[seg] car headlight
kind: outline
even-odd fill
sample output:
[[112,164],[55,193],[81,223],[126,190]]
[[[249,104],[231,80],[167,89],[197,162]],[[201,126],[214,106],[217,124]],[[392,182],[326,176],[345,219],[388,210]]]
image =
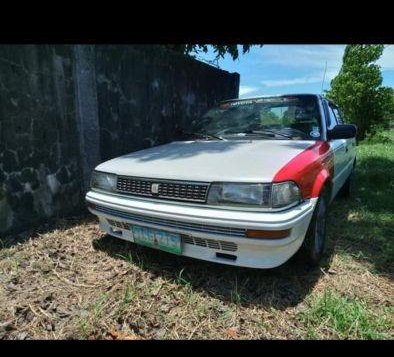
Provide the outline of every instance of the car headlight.
[[117,180],[117,176],[114,174],[106,173],[95,171],[92,173],[91,182],[91,187],[97,189],[99,189],[112,192],[116,191]]
[[292,181],[275,184],[266,184],[229,183],[212,183],[208,194],[207,203],[211,205],[244,206],[249,206],[267,208],[283,208],[300,202],[301,198],[298,186]]
[[233,183],[213,183],[210,188],[207,201],[208,204],[217,205],[251,205],[255,206],[268,207],[270,199],[271,184],[255,184]]
[[272,208],[280,208],[288,206],[293,205],[301,201],[301,195],[300,191],[298,187],[295,183],[291,181],[286,182],[278,183],[272,185]]

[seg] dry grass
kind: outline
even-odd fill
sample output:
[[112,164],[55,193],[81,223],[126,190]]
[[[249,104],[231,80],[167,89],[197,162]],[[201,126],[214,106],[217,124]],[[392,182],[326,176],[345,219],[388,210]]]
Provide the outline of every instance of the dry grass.
[[[266,271],[243,269],[217,265],[180,257],[138,246],[101,234],[94,219],[85,219],[81,222],[59,222],[57,229],[37,236],[23,243],[0,250],[0,264],[1,280],[0,299],[1,303],[0,318],[4,338],[78,339],[82,338],[127,339],[184,339],[321,338],[339,337],[317,322],[312,334],[311,329],[314,325],[302,317],[327,290],[350,299],[361,299],[378,315],[387,315],[385,327],[393,323],[387,310],[392,306],[393,286],[390,276],[383,274],[373,274],[369,265],[350,256],[335,254],[329,264],[328,270],[310,270],[293,261],[278,269]],[[386,330],[376,331],[376,338],[392,338],[390,327]]]

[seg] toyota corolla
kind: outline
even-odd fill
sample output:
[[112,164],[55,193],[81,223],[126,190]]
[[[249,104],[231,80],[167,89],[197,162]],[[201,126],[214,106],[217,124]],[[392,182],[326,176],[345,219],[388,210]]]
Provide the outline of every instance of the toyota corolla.
[[326,236],[326,218],[328,205],[338,193],[349,195],[356,158],[356,126],[344,124],[340,110],[334,103],[319,95],[300,94],[224,101],[190,124],[189,130],[178,131],[175,141],[115,158],[98,165],[92,175],[91,189],[86,195],[89,211],[98,217],[101,229],[111,235],[134,243],[176,254],[218,263],[257,268],[271,268],[281,265],[298,252],[310,264],[318,264],[324,252]]

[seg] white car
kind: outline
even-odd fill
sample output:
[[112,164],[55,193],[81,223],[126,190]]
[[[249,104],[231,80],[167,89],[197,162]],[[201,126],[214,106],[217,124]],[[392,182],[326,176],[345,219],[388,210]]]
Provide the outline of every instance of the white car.
[[324,251],[327,206],[340,190],[345,194],[349,193],[352,174],[356,160],[355,126],[342,124],[339,108],[320,95],[301,94],[224,101],[190,124],[193,130],[178,133],[179,139],[170,143],[131,153],[105,162],[97,166],[92,175],[91,189],[86,195],[89,211],[98,216],[101,229],[113,236],[135,243],[177,254],[218,263],[257,268],[272,268],[283,264],[299,250],[309,264],[318,264]]

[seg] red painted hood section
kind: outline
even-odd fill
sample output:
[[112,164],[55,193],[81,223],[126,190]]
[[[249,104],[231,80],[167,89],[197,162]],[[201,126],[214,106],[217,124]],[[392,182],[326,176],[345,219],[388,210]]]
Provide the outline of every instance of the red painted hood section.
[[325,178],[332,177],[334,167],[333,154],[328,143],[324,141],[318,141],[300,153],[292,159],[278,171],[273,180],[273,182],[293,181],[297,183],[301,190],[303,198],[318,197],[320,190],[320,185],[315,185],[319,175]]

